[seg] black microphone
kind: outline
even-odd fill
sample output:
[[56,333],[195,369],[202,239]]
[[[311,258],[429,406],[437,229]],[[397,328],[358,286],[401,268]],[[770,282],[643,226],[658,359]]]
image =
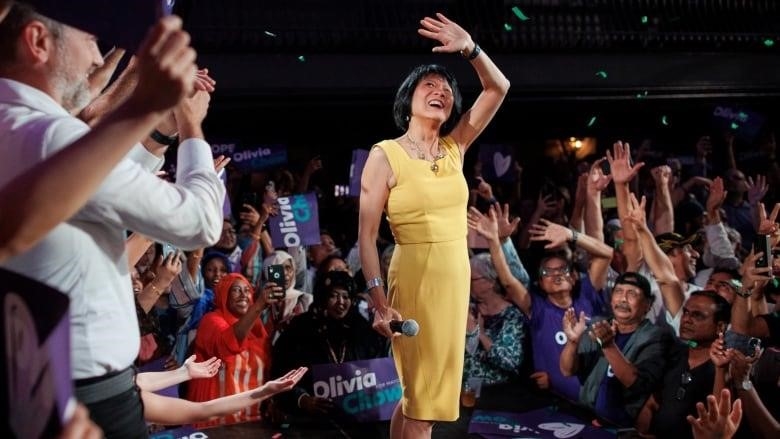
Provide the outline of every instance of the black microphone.
[[401,321],[395,320],[391,320],[389,324],[391,331],[395,333],[400,333],[406,336],[411,337],[416,336],[419,332],[420,328],[418,323],[412,319]]

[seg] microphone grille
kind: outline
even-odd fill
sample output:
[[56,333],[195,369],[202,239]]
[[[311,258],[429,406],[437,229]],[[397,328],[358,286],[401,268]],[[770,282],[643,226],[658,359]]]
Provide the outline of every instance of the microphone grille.
[[402,334],[406,336],[416,336],[419,332],[420,328],[418,323],[414,319],[404,320],[401,329]]

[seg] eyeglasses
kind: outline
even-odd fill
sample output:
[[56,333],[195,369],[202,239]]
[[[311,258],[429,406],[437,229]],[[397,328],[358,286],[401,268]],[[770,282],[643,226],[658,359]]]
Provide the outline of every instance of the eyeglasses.
[[570,268],[567,266],[561,266],[557,267],[542,267],[540,271],[542,277],[552,277],[562,275],[568,275],[570,272]]
[[684,371],[681,375],[681,379],[680,386],[676,393],[676,398],[679,402],[685,398],[687,386],[689,385],[692,380],[692,376],[689,371]]

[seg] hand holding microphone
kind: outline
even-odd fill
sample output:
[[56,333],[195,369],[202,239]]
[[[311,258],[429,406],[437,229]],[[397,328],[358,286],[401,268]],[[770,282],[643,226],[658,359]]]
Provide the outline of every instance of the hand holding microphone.
[[391,320],[389,323],[390,330],[394,333],[399,333],[405,336],[410,337],[416,336],[419,332],[420,328],[418,323],[412,319],[411,319],[401,321],[397,320]]
[[388,306],[376,306],[375,308],[374,317],[372,325],[373,329],[380,333],[382,335],[389,338],[400,336],[400,333],[394,333],[394,332],[390,325],[394,321],[401,321],[402,318],[399,312]]

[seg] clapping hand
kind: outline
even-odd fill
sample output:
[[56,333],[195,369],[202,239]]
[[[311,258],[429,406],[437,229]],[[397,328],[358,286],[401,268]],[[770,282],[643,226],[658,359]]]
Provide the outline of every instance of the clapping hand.
[[565,311],[562,323],[562,328],[568,340],[574,343],[578,342],[581,336],[585,331],[587,327],[587,323],[585,313],[581,311],[578,318],[574,309],[575,308],[569,308]]

